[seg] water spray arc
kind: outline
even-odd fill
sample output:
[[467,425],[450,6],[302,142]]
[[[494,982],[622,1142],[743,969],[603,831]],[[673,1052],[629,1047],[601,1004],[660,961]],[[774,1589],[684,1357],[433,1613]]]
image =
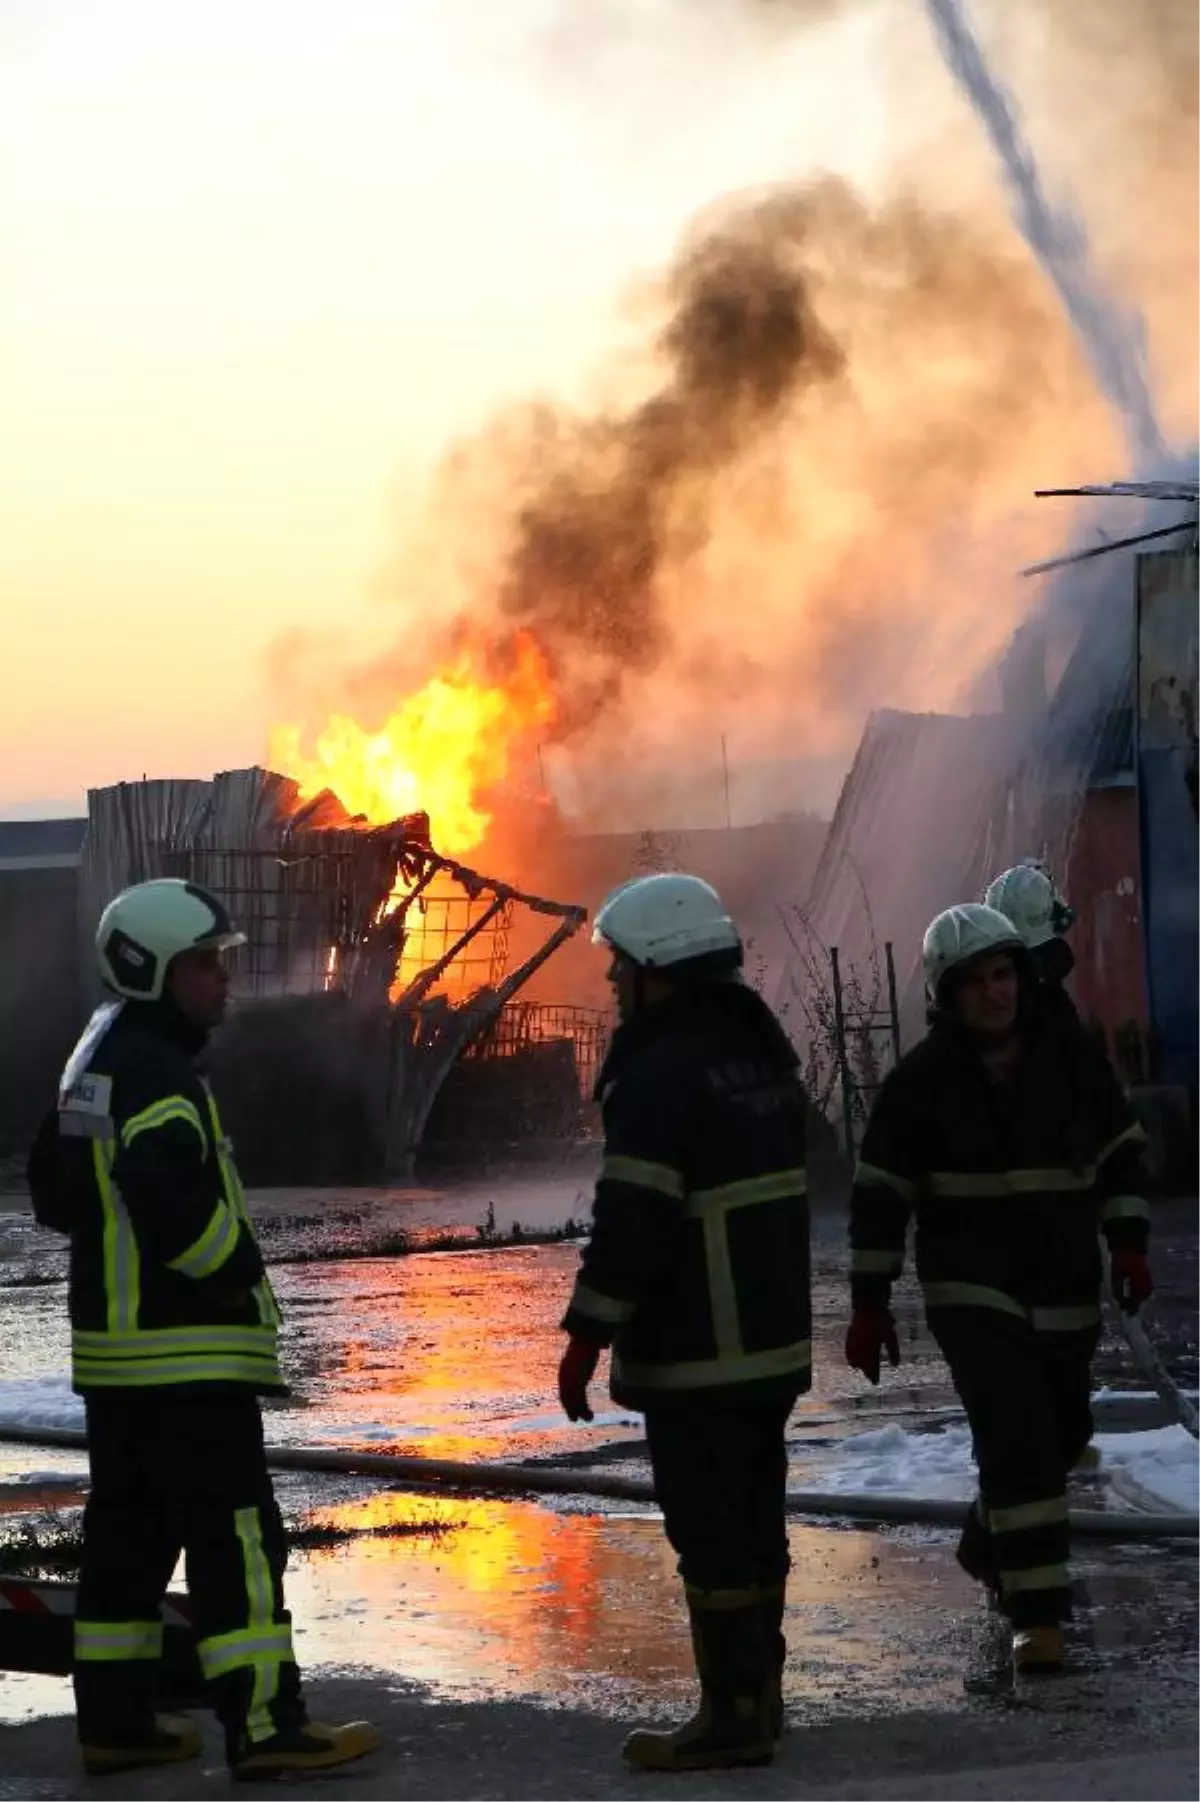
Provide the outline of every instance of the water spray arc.
[[1051,200],[1032,148],[1023,135],[1016,106],[992,71],[960,0],[926,0],[927,9],[943,59],[971,104],[1002,167],[1020,232],[1055,288],[1084,349],[1100,389],[1123,421],[1131,453],[1140,468],[1162,461],[1166,448],[1148,381],[1144,324],[1140,317],[1121,308],[1100,282],[1093,264],[1087,228],[1077,208],[1065,198]]

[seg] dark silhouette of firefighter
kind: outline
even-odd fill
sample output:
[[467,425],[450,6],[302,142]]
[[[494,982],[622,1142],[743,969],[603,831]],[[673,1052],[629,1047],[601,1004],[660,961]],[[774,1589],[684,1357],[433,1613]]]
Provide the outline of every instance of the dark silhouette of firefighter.
[[1045,1003],[1022,935],[1008,918],[984,904],[964,904],[937,916],[925,936],[924,965],[931,1010],[931,1030],[884,1081],[866,1129],[851,1202],[851,1322],[846,1341],[846,1360],[875,1383],[883,1356],[900,1361],[889,1295],[902,1270],[909,1216],[916,1218],[916,1263],[929,1323],[968,1415],[979,1472],[979,1492],[959,1545],[958,1558],[1012,1621],[1014,1666],[1022,1673],[1058,1670],[1065,1660],[1062,1626],[1070,1611],[1067,1478],[1091,1438],[1090,1376],[1100,1328],[1101,1232],[1109,1242],[1114,1293],[1131,1314],[1153,1293],[1146,1253],[1149,1219],[1140,1166],[1144,1136],[1106,1058],[1073,1019]]
[[693,876],[664,874],[635,880],[613,893],[597,915],[595,940],[608,948],[621,1021],[598,1083],[604,1118],[604,1160],[594,1202],[593,1230],[563,1324],[570,1337],[558,1374],[560,1399],[571,1420],[592,1419],[587,1392],[603,1349],[612,1346],[611,1393],[619,1405],[643,1412],[656,1492],[683,1581],[702,1696],[697,1716],[673,1732],[636,1731],[625,1744],[626,1760],[641,1770],[687,1770],[767,1763],[782,1731],[783,1618],[789,1556],[785,1522],[786,1424],[796,1398],[810,1386],[809,1226],[805,1185],[805,1104],[793,1048],[767,1004],[741,981],[742,947],[737,929],[713,889]]
[[75,1629],[74,1683],[82,1758],[88,1773],[103,1774],[198,1756],[201,1737],[186,1717],[159,1716],[154,1702],[162,1637],[159,1604],[183,1551],[201,1664],[225,1736],[228,1761],[238,1777],[279,1778],[340,1765],[377,1747],[379,1735],[364,1723],[330,1727],[307,1718],[283,1592],[286,1540],[264,1454],[260,1396],[285,1393],[277,1355],[279,1316],[211,1089],[194,1063],[224,1011],[229,980],[222,953],[244,941],[219,901],[192,883],[161,879],[130,888],[108,906],[96,935],[100,974],[115,999],[97,1009],[62,1074],[58,1103],[39,1133],[28,1167],[34,1210],[39,1222],[70,1235],[70,1303],[73,1385],[85,1399],[91,1479]]
[[1044,862],[1031,858],[1006,870],[988,885],[983,902],[1011,921],[1026,947],[1045,1007],[1075,1021],[1079,1018],[1064,985],[1075,966],[1075,955],[1065,937],[1076,919],[1075,911],[1059,891]]

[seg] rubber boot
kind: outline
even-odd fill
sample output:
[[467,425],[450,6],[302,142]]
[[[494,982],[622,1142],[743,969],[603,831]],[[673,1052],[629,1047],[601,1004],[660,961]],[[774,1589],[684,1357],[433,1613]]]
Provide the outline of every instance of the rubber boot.
[[[161,1713],[157,1710],[159,1658],[151,1655],[99,1659],[79,1656],[80,1623],[76,1623],[76,1653],[72,1674],[76,1711],[76,1730],[82,1764],[89,1775],[116,1774],[145,1766],[179,1762],[199,1756],[202,1739],[194,1723],[184,1716]],[[118,1624],[110,1631],[124,1634],[137,1627],[152,1644],[161,1629],[157,1620]],[[83,1627],[104,1632],[104,1623],[90,1620]]]
[[785,1612],[785,1587],[781,1586],[762,1590],[760,1604],[765,1645],[769,1659],[773,1666],[768,1692],[770,1726],[773,1738],[777,1744],[782,1738],[785,1727],[782,1681],[786,1657],[786,1640],[782,1631]]
[[976,1497],[966,1518],[956,1553],[956,1559],[965,1573],[985,1588],[989,1608],[996,1612],[1003,1612],[1003,1604],[991,1536],[985,1524],[982,1502]]
[[274,1781],[288,1776],[330,1769],[350,1763],[379,1749],[383,1741],[377,1730],[365,1722],[354,1722],[337,1726],[309,1720],[302,1726],[287,1729],[259,1742],[244,1742],[232,1759],[232,1774],[238,1781]]
[[1039,1625],[1014,1629],[1012,1647],[1014,1672],[1019,1676],[1052,1675],[1062,1671],[1066,1661],[1066,1651],[1063,1630],[1059,1625]]
[[771,1707],[778,1667],[776,1650],[767,1644],[760,1593],[755,1590],[700,1591],[689,1589],[687,1595],[695,1658],[701,1693],[700,1708],[690,1721],[669,1732],[639,1730],[630,1735],[624,1746],[625,1761],[638,1770],[678,1772],[770,1764],[776,1750]]
[[116,1740],[91,1738],[81,1741],[80,1750],[84,1770],[90,1776],[114,1775],[144,1767],[186,1761],[199,1756],[202,1750],[202,1737],[195,1724],[185,1717],[156,1715],[150,1728],[137,1735],[123,1735]]

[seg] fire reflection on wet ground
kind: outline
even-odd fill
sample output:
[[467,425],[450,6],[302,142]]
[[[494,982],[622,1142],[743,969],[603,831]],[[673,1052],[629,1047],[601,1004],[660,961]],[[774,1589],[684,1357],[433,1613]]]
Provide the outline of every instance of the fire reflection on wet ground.
[[[289,1585],[304,1660],[320,1665],[366,1665],[425,1686],[446,1699],[518,1696],[624,1716],[670,1711],[692,1693],[693,1681],[688,1636],[674,1560],[656,1513],[553,1512],[534,1504],[368,1492],[349,1482],[341,1499],[320,1506],[310,1518],[347,1527],[435,1519],[451,1529],[437,1539],[366,1539],[295,1562]],[[786,1695],[795,1717],[967,1706],[982,1696],[1003,1697],[1006,1634],[953,1559],[954,1534],[909,1528],[873,1530],[794,1524],[790,1535],[793,1569],[789,1593]],[[1165,1682],[1185,1677],[1195,1660],[1194,1549],[1089,1545],[1077,1547],[1081,1603],[1073,1634],[1078,1683],[1116,1663],[1163,1666]]]
[[[558,1507],[464,1496],[405,1494],[353,1478],[304,1477],[290,1472],[277,1480],[288,1522],[333,1527],[352,1535],[334,1548],[293,1554],[287,1584],[302,1662],[311,1669],[372,1671],[445,1701],[525,1698],[550,1706],[575,1706],[622,1719],[665,1714],[685,1703],[693,1688],[688,1638],[674,1561],[654,1510],[586,1511],[581,1501],[562,1501]],[[797,1523],[792,1526],[785,1693],[793,1720],[1014,1704],[1006,1683],[1004,1629],[954,1562],[951,1531],[905,1527],[870,1529]],[[1081,1609],[1072,1633],[1075,1673],[1036,1703],[1064,1708],[1112,1677],[1170,1695],[1192,1679],[1196,1647],[1194,1547],[1081,1542],[1075,1547]],[[69,1709],[69,1688],[62,1679],[0,1677],[0,1721]],[[396,1523],[444,1529],[428,1536],[354,1537]]]
[[[433,1539],[352,1539],[335,1550],[294,1557],[289,1583],[302,1657],[310,1666],[367,1667],[427,1686],[436,1697],[528,1697],[626,1716],[669,1712],[691,1692],[690,1653],[673,1561],[657,1517],[647,1510],[406,1495],[360,1480],[284,1476],[278,1482],[288,1519],[363,1528],[396,1520],[445,1522],[452,1530]],[[554,1401],[558,1327],[577,1252],[560,1246],[278,1268],[294,1397],[268,1412],[268,1437],[277,1442],[389,1447],[440,1458],[612,1462],[636,1470],[640,1424],[608,1409],[599,1384],[592,1428],[569,1427]],[[966,1705],[995,1696],[1004,1635],[953,1561],[953,1533],[910,1528],[866,1529],[793,1524],[787,1693],[793,1717]],[[1192,1678],[1195,1657],[1194,1550],[1087,1543],[1076,1548],[1084,1602],[1075,1634],[1079,1675],[1054,1691],[1062,1697],[1109,1669],[1168,1689]],[[900,1306],[904,1366],[873,1391],[844,1367],[845,1278],[840,1225],[817,1250],[815,1310],[816,1387],[793,1416],[793,1483],[809,1482],[843,1435],[899,1418],[914,1432],[943,1422],[954,1402],[909,1286]],[[64,1422],[69,1412],[64,1290],[53,1283],[6,1290],[5,1380],[20,1392],[11,1405]],[[52,1476],[83,1476],[82,1455],[0,1447],[0,1484],[24,1479],[16,1507]],[[0,1678],[0,1720],[70,1706],[61,1680]],[[1100,1362],[1100,1380],[1131,1382],[1118,1342],[1110,1338]],[[64,1508],[78,1492],[57,1492]]]
[[[271,1436],[279,1441],[392,1442],[421,1455],[444,1458],[554,1458],[640,1438],[640,1423],[607,1405],[602,1379],[596,1385],[597,1420],[589,1430],[567,1425],[556,1407],[555,1372],[561,1345],[557,1329],[578,1257],[573,1247],[515,1248],[488,1254],[444,1254],[385,1262],[362,1262],[281,1270],[276,1283],[289,1322],[288,1357],[299,1404],[271,1410]],[[869,1395],[840,1357],[844,1299],[836,1281],[817,1281],[815,1336],[818,1349],[814,1392],[796,1410],[796,1431],[819,1421],[856,1425],[876,1419],[881,1409],[923,1412],[951,1405],[954,1399],[917,1315],[905,1316],[907,1362],[902,1380]]]
[[[289,1584],[304,1656],[320,1663],[362,1662],[429,1686],[445,1696],[517,1695],[627,1712],[638,1705],[671,1706],[692,1684],[689,1641],[674,1561],[657,1515],[556,1513],[535,1505],[378,1493],[320,1508],[312,1518],[346,1527],[425,1517],[446,1522],[452,1529],[436,1541],[370,1540],[351,1542],[334,1554],[299,1561]],[[947,1546],[935,1539],[795,1528],[788,1692],[811,1699],[831,1699],[851,1680],[862,1702],[874,1686],[893,1704],[898,1674],[917,1707],[961,1693],[962,1631],[956,1616],[973,1601],[969,1584],[944,1569]],[[897,1668],[895,1646],[904,1633],[913,1634],[913,1610],[922,1617],[917,1649]]]

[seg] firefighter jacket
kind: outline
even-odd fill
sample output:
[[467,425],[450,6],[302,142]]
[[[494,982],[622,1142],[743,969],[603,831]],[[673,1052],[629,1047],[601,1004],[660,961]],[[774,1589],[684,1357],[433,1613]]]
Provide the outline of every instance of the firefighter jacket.
[[1024,1316],[1036,1330],[1092,1330],[1098,1325],[1101,1272],[1098,1229],[1114,1244],[1145,1248],[1149,1219],[1140,1166],[1145,1137],[1103,1051],[1077,1024],[1042,1010],[1027,1029],[1021,1057],[1010,1079],[997,1080],[953,1023],[939,1023],[887,1076],[868,1122],[851,1199],[851,1283],[854,1303],[884,1305],[903,1266],[908,1220],[916,1215],[916,1264],[927,1307],[979,1307]]
[[809,1387],[811,1362],[808,1215],[805,1185],[805,1101],[791,1044],[764,1001],[738,981],[688,986],[640,1011],[617,1031],[598,1083],[604,1121],[604,1158],[593,1207],[593,1226],[563,1326],[569,1332],[612,1347],[611,1392],[619,1405],[642,1408],[721,1394],[798,1394]]
[[97,1010],[64,1071],[57,1110],[44,1122],[29,1160],[29,1182],[38,1221],[70,1236],[70,1305],[73,1385],[78,1392],[174,1388],[195,1393],[230,1384],[262,1393],[283,1391],[277,1356],[278,1308],[266,1277],[237,1170],[210,1088],[192,1062],[204,1039],[169,1002],[109,1004]]

